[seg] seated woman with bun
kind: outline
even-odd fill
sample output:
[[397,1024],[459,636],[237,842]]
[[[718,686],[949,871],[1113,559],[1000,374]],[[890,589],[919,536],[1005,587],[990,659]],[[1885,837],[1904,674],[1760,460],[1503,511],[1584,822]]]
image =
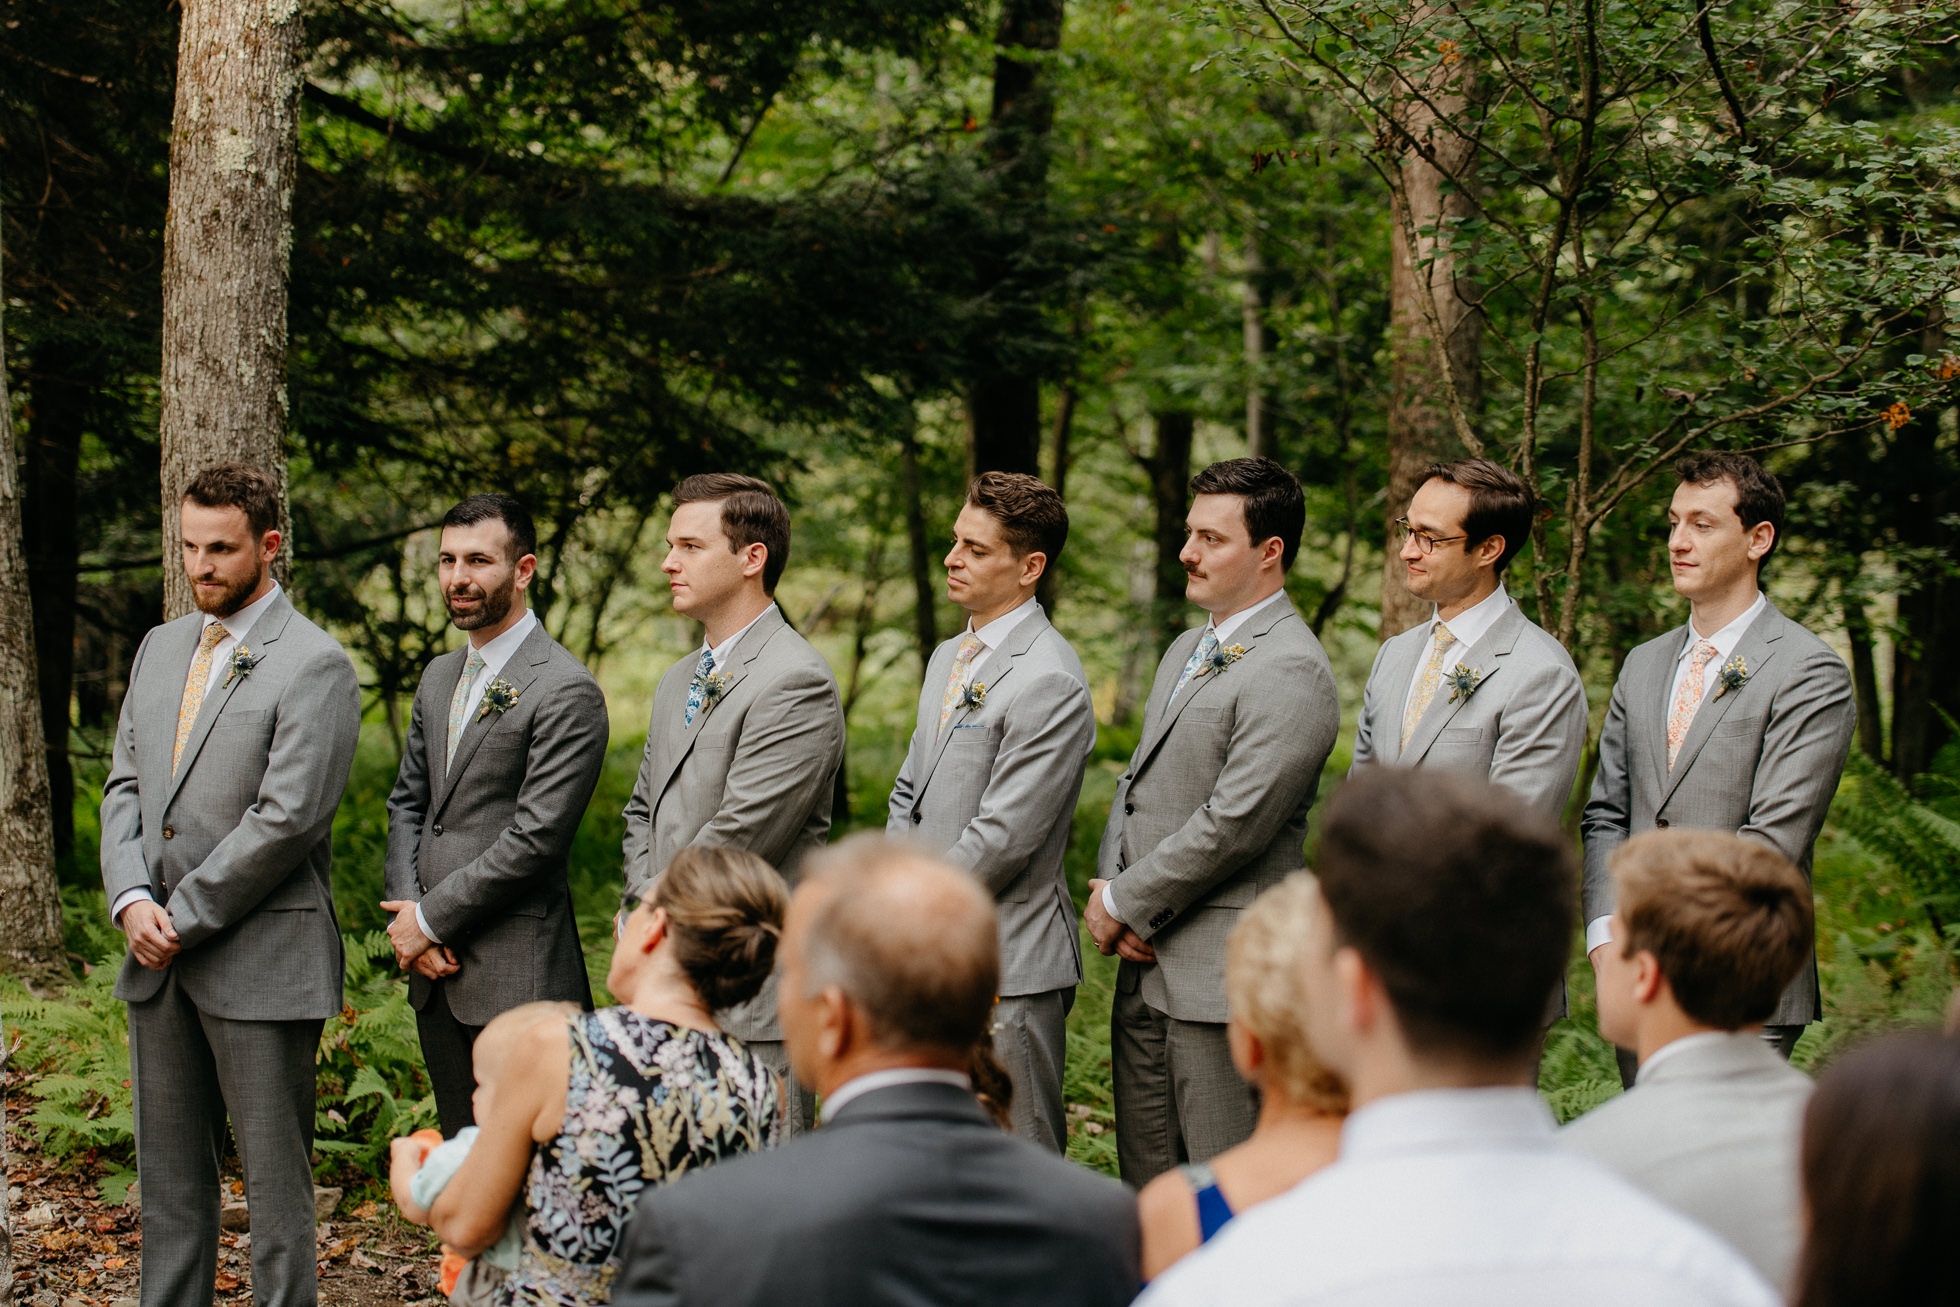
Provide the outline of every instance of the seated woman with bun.
[[754,997],[772,970],[788,894],[777,872],[749,852],[718,848],[688,848],[676,856],[643,899],[630,899],[606,983],[621,1005],[539,1023],[525,1033],[479,1117],[480,1135],[461,1168],[430,1209],[431,1224],[445,1243],[467,1258],[496,1242],[521,1195],[525,1234],[517,1265],[498,1294],[498,1303],[583,1307],[608,1301],[614,1271],[609,1261],[642,1192],[724,1158],[774,1146],[782,1139],[782,1087],[757,1054],[719,1030],[712,1014]]
[[1251,1137],[1203,1164],[1187,1165],[1154,1178],[1139,1194],[1143,1277],[1152,1279],[1216,1233],[1238,1213],[1284,1192],[1335,1160],[1348,1104],[1346,1086],[1314,1057],[1303,1027],[1303,944],[1314,903],[1313,882],[1306,873],[1297,873],[1263,893],[1241,917],[1227,944],[1225,975],[1229,1011],[1228,1038],[1236,1070],[1260,1090],[1261,1110]]

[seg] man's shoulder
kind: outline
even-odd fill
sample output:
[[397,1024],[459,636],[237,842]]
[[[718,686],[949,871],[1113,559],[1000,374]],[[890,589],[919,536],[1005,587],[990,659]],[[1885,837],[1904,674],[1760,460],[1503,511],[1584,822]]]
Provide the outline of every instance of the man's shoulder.
[[[352,661],[340,641],[297,609],[287,604],[283,622],[277,633],[277,644],[298,650],[309,668],[324,666],[352,668]],[[245,645],[265,647],[261,633],[256,628],[247,635]]]
[[1576,665],[1570,653],[1556,637],[1525,615],[1519,610],[1521,624],[1514,649],[1537,661],[1551,664],[1561,672],[1570,674],[1575,680],[1578,676]]
[[[828,661],[803,635],[789,626],[786,621],[765,633],[759,633],[762,643],[749,667],[749,675],[761,677],[767,682],[797,682],[814,677],[834,684],[835,677]],[[738,647],[734,660],[739,662],[745,652]]]

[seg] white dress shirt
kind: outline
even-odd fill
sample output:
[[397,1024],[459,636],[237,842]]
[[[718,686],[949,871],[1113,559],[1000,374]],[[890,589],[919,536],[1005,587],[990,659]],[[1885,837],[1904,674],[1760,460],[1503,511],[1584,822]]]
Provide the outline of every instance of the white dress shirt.
[[867,1073],[848,1081],[822,1101],[819,1123],[826,1123],[849,1102],[868,1093],[899,1085],[918,1083],[941,1083],[972,1091],[971,1079],[966,1073],[949,1069],[921,1067],[902,1067]]
[[[1246,624],[1250,617],[1277,598],[1284,600],[1284,591],[1274,596],[1269,596],[1220,620],[1209,621],[1205,630],[1214,634],[1221,646],[1225,645],[1236,631]],[[1128,920],[1119,910],[1112,892],[1114,885],[1113,881],[1102,886],[1101,897],[1104,909],[1109,916],[1120,924],[1128,925]]]
[[1000,648],[1012,631],[1034,612],[1037,600],[1032,596],[1017,607],[976,630],[970,616],[967,630],[981,642],[986,652],[992,652]]
[[1577,1302],[1603,1307],[1775,1307],[1780,1299],[1741,1256],[1707,1231],[1659,1204],[1610,1171],[1559,1146],[1550,1115],[1533,1091],[1521,1088],[1416,1091],[1374,1101],[1352,1114],[1343,1129],[1340,1159],[1288,1192],[1238,1216],[1208,1243],[1170,1268],[1138,1301],[1145,1307],[1230,1303],[1235,1307],[1436,1307],[1569,1307]]
[[725,672],[728,662],[740,641],[752,627],[771,611],[776,611],[778,606],[772,602],[749,623],[725,639],[721,644],[710,649],[704,642],[703,649],[712,653],[714,673]]
[[[1470,650],[1504,614],[1511,604],[1505,588],[1500,584],[1495,591],[1453,618],[1444,620],[1434,613],[1431,621],[1442,620],[1455,639],[1444,655],[1443,666],[1448,669],[1466,658]],[[1397,718],[1397,730],[1428,662],[1427,652],[1418,660],[1405,693],[1402,713]]]
[[[221,624],[227,633],[214,647],[203,698],[208,699],[215,688],[222,688],[224,674],[232,655],[241,644],[245,644],[250,631],[266,610],[283,591],[275,581],[266,594],[227,617],[221,618],[205,615],[200,633],[215,624]],[[118,922],[123,911],[131,902],[154,899],[147,888],[139,886],[122,892],[111,907],[112,922]]]
[[[1703,636],[1697,632],[1691,621],[1680,652],[1666,703],[1669,712],[1692,665],[1691,653],[1699,643],[1705,641],[1715,646],[1716,654],[1704,671],[1701,699],[1698,703],[1705,702],[1709,692],[1718,681],[1716,671],[1731,658],[1747,630],[1768,606],[1766,596],[1759,590],[1754,603],[1741,615],[1712,635]],[[1585,947],[1588,953],[1611,940],[1610,915],[1597,917],[1586,925]]]

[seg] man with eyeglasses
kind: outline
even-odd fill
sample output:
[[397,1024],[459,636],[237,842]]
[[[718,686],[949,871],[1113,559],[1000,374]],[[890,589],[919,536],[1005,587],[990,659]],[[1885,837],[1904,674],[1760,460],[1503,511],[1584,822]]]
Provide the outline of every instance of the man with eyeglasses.
[[1587,736],[1588,708],[1583,686],[1569,653],[1510,600],[1502,581],[1504,569],[1523,546],[1535,517],[1536,496],[1518,476],[1487,459],[1473,459],[1430,466],[1399,525],[1406,586],[1412,594],[1437,605],[1433,619],[1391,638],[1381,646],[1368,680],[1354,746],[1353,772],[1373,764],[1451,768],[1466,771],[1511,790],[1556,820],[1571,798]]

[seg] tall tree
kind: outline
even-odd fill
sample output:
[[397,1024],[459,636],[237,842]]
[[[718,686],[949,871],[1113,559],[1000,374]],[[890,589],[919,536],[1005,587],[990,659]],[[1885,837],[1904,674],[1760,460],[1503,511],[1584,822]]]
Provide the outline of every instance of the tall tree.
[[63,962],[60,900],[55,874],[45,742],[42,730],[31,601],[21,539],[21,507],[11,401],[8,394],[3,325],[0,321],[0,940],[5,942],[0,964],[15,974],[43,981],[60,974]]
[[[302,54],[302,27],[299,0],[185,0],[180,36],[163,279],[164,339],[161,386],[162,500],[166,616],[176,616],[192,608],[191,585],[176,566],[181,498],[187,483],[205,466],[230,459],[251,463],[276,478],[282,489],[281,529],[292,539],[285,494],[287,300]],[[289,547],[275,565],[282,581],[286,574]]]

